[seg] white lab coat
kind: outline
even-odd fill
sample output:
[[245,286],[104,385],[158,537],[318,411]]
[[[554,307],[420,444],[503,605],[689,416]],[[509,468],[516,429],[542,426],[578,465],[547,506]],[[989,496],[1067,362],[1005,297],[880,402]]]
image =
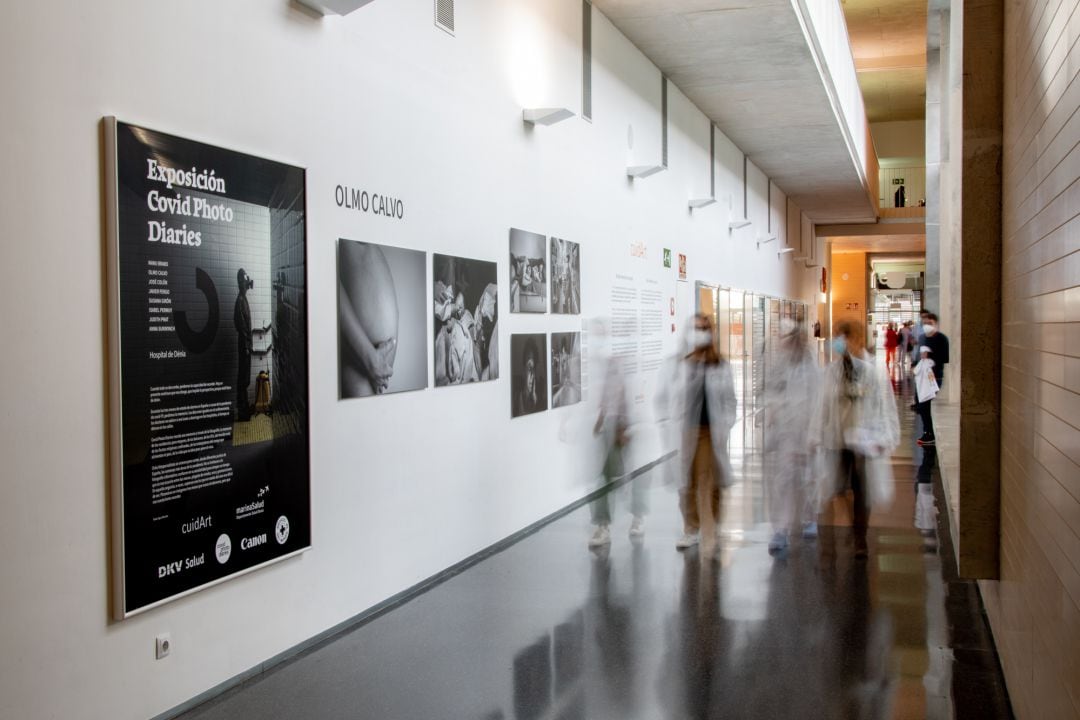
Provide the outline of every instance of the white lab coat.
[[679,374],[678,397],[682,399],[681,422],[680,483],[684,486],[688,484],[698,442],[703,403],[707,403],[714,460],[714,476],[722,487],[730,486],[734,481],[728,453],[728,437],[736,419],[736,404],[732,371],[728,362],[724,360],[713,366],[691,360],[682,360]]
[[840,451],[846,449],[866,457],[867,489],[870,506],[883,505],[892,501],[894,490],[890,459],[892,451],[899,445],[900,433],[895,400],[889,378],[868,361],[852,356],[853,381],[845,387],[842,360],[836,360],[826,368],[819,413],[815,425],[818,431],[823,455],[817,471],[821,502],[831,497],[838,491],[836,469]]

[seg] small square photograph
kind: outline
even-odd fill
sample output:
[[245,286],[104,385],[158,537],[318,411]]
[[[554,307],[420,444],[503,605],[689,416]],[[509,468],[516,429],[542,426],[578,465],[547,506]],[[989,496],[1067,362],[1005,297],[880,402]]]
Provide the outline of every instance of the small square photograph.
[[339,394],[341,400],[427,388],[427,368],[426,253],[418,251],[340,238],[338,245]]
[[557,314],[580,314],[580,247],[578,243],[553,237],[550,244],[551,270],[551,312]]
[[547,297],[546,236],[539,234],[511,228],[509,241],[510,251],[510,312],[515,313],[545,313],[547,309]]
[[552,391],[551,404],[553,408],[557,408],[575,404],[582,400],[581,381],[581,332],[567,332],[565,333],[551,333],[551,387]]
[[434,346],[433,351],[435,387],[493,380],[499,378],[497,266],[495,262],[434,254],[432,263],[433,273]]
[[535,334],[512,334],[511,339],[511,354],[512,370],[511,381],[512,403],[512,418],[547,410],[547,342],[545,333]]

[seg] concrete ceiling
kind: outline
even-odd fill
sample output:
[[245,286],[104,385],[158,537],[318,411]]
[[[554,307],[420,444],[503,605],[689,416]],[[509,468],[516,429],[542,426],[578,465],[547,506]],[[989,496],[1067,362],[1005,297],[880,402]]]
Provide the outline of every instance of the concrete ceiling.
[[853,55],[870,123],[921,119],[925,117],[926,55],[927,45],[927,0],[842,0]]
[[594,6],[608,17],[678,87],[790,197],[815,222],[867,221],[874,217],[873,207],[850,152],[790,0],[594,0]]

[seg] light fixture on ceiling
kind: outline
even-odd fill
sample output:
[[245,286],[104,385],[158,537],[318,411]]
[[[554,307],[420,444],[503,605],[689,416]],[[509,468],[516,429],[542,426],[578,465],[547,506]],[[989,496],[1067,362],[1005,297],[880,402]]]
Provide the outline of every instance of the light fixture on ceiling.
[[[761,245],[769,243],[777,240],[777,236],[773,234],[763,236],[759,236],[756,242],[759,249]],[[791,251],[795,250],[792,247]]]
[[786,254],[793,253],[795,252],[794,248],[783,248],[777,252],[778,258]]
[[566,108],[527,108],[523,110],[523,121],[528,124],[533,125],[551,125],[570,118],[574,117],[575,113]]

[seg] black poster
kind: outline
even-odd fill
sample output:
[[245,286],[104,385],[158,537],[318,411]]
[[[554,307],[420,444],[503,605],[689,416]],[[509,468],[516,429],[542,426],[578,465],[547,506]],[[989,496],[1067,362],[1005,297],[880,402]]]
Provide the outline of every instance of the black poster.
[[310,545],[305,196],[305,170],[107,119],[106,124],[112,372],[114,605],[119,618],[302,550]]

